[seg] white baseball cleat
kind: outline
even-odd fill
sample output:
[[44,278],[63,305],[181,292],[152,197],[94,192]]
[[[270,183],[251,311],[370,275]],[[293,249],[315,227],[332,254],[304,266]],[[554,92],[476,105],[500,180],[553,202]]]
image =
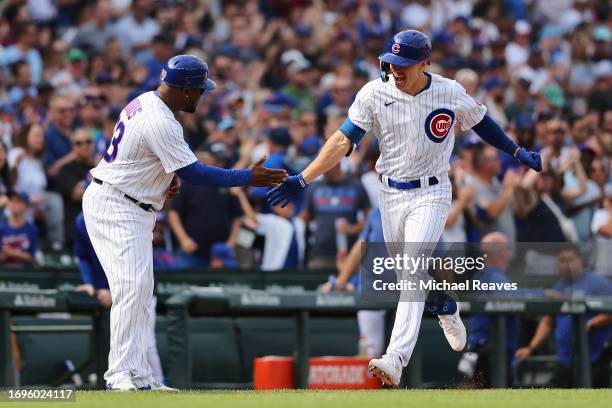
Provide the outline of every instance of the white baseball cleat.
[[453,350],[459,352],[465,349],[467,337],[466,329],[459,315],[459,303],[457,303],[457,309],[455,313],[451,315],[438,315],[440,324],[447,340]]
[[393,387],[398,387],[401,377],[403,368],[399,360],[389,355],[385,354],[379,359],[373,359],[369,362],[368,369],[371,374],[380,379],[383,384]]
[[154,382],[150,384],[149,385],[146,389],[153,391],[168,392],[179,392],[179,390],[174,388],[169,387],[160,382]]
[[107,384],[107,391],[116,391],[120,392],[135,391],[138,389],[137,388],[130,378],[126,376],[121,376],[114,381]]

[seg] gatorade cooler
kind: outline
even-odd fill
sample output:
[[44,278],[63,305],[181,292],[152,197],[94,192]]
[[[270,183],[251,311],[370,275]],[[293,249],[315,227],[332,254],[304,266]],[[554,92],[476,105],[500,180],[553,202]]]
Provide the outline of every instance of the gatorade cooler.
[[267,356],[254,359],[254,390],[294,389],[293,372],[293,357],[275,356]]

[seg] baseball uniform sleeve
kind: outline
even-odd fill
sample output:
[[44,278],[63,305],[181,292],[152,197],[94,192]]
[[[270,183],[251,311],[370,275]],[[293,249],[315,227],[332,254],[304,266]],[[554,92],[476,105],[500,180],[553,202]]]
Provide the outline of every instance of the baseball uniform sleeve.
[[184,139],[182,127],[176,120],[160,115],[156,115],[150,114],[146,119],[142,121],[145,136],[149,147],[160,160],[166,173],[171,173],[197,161],[197,159]]
[[467,93],[463,86],[458,83],[455,83],[455,101],[456,107],[455,111],[458,120],[461,124],[462,131],[466,131],[470,129],[475,125],[481,122],[487,111],[486,107]]
[[370,88],[366,85],[358,92],[354,101],[349,109],[347,118],[339,130],[355,144],[358,144],[365,133],[372,129],[374,116],[371,106],[371,93]]

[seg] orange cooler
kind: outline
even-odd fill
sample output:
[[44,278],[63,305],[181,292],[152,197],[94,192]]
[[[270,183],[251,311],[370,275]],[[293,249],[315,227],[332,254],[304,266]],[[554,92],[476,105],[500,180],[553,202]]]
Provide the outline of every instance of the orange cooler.
[[267,356],[254,359],[254,386],[255,390],[294,389],[293,372],[293,357],[275,356]]
[[[369,358],[355,357],[331,357],[314,357],[309,359],[309,389],[378,389],[382,386],[380,381],[369,374],[367,369]],[[288,389],[294,388],[294,368],[293,357],[271,356],[254,358],[254,389],[259,390]]]

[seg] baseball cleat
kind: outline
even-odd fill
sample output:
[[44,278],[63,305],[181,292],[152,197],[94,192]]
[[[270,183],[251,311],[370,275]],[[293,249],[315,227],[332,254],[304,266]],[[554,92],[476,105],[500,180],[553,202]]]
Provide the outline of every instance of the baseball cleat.
[[110,391],[124,392],[131,391],[136,391],[137,388],[129,377],[119,377],[113,382],[109,382],[107,385],[107,390]]
[[174,388],[169,387],[160,382],[154,382],[145,387],[146,390],[164,392],[179,392],[179,390]]
[[453,350],[459,352],[465,349],[467,337],[466,329],[459,315],[459,303],[457,303],[457,309],[455,313],[451,315],[438,315],[440,324],[447,340]]
[[379,359],[374,359],[369,362],[368,370],[371,374],[380,379],[383,384],[393,387],[398,387],[401,377],[403,368],[398,359],[386,354]]

